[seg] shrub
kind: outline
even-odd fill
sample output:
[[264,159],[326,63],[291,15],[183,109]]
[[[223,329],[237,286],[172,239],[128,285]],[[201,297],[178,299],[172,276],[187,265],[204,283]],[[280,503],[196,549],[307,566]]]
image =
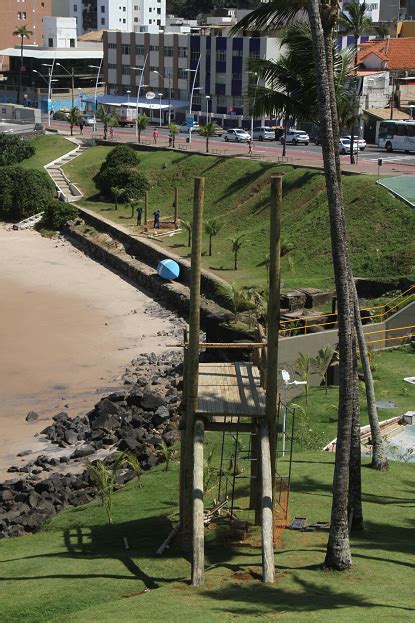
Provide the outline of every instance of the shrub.
[[34,155],[35,149],[31,143],[26,139],[25,139],[20,136],[15,136],[0,134],[0,166],[7,166],[14,165]]
[[73,204],[64,202],[57,200],[52,200],[46,207],[42,219],[39,223],[37,229],[60,230],[68,221],[72,220],[78,216],[79,210]]
[[118,198],[122,202],[131,199],[139,199],[149,187],[149,182],[147,176],[134,168],[128,168],[121,166],[108,168],[101,174],[99,174],[99,187],[102,193],[108,196],[112,196],[112,188],[116,187],[123,188],[125,192]]
[[[104,195],[111,196],[111,188],[115,186],[125,188],[129,185],[136,187],[132,177],[133,173],[137,174],[137,168],[140,161],[138,154],[130,147],[126,145],[118,145],[108,154],[99,171],[94,180],[97,186]],[[124,200],[131,196],[126,194],[126,197],[120,200]],[[130,198],[136,198],[134,195]]]
[[133,167],[139,165],[140,159],[136,151],[127,145],[123,144],[120,144],[110,151],[107,156],[101,167],[101,170],[106,168],[119,167],[117,166]]
[[32,215],[45,210],[54,196],[55,191],[55,187],[52,181],[46,173],[47,172],[28,169],[24,169],[18,166],[11,166],[0,168],[0,219],[12,222],[17,222]]

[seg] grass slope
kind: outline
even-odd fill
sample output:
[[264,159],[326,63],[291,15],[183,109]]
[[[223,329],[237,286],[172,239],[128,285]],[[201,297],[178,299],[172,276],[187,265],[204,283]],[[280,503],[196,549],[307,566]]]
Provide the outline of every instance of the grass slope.
[[[194,176],[204,176],[206,180],[206,199],[205,218],[219,217],[223,224],[222,230],[214,240],[212,257],[204,255],[203,264],[230,281],[247,285],[266,285],[266,272],[262,264],[267,254],[269,221],[267,211],[269,196],[269,180],[272,173],[284,173],[284,199],[282,223],[283,238],[295,245],[295,249],[282,262],[282,278],[285,287],[308,286],[332,287],[333,281],[328,213],[324,178],[319,172],[253,161],[159,151],[141,153],[141,168],[151,179],[150,214],[158,207],[164,217],[171,216],[173,211],[174,186],[178,185],[180,193],[180,215],[187,220],[191,219],[193,180]],[[415,246],[415,212],[375,185],[375,179],[365,176],[344,177],[344,193],[353,265],[355,275],[388,279],[414,270]],[[128,206],[115,212],[112,203],[104,203],[97,200],[93,178],[110,148],[97,146],[64,167],[69,178],[81,187],[88,199],[84,205],[135,230]],[[163,241],[165,247],[184,257],[188,256],[187,233],[183,233]],[[230,236],[244,234],[245,241],[240,253],[240,271],[233,271]]]
[[43,169],[43,166],[65,154],[75,148],[73,143],[60,136],[44,135],[31,140],[31,144],[36,148],[36,153],[30,158],[18,164],[24,168],[39,169]]
[[[413,590],[409,572],[413,562],[413,530],[414,466],[394,463],[388,473],[382,474],[363,468],[363,493],[366,531],[352,540],[354,566],[351,571],[342,574],[324,571],[322,567],[327,537],[326,533],[303,533],[284,531],[282,544],[276,551],[277,582],[268,587],[255,580],[244,581],[234,574],[249,571],[260,573],[260,550],[209,540],[206,547],[206,586],[200,589],[192,589],[188,583],[190,564],[180,555],[177,542],[162,559],[153,554],[170,530],[169,516],[177,510],[177,464],[166,474],[160,467],[144,475],[144,489],[139,489],[134,482],[116,494],[113,528],[106,527],[103,509],[96,503],[61,513],[51,521],[48,529],[37,535],[1,542],[0,557],[2,569],[2,623],[47,623],[135,621],[197,623],[269,621],[347,623],[363,616],[366,622],[414,620]],[[333,463],[332,454],[296,454],[293,470],[291,513],[308,517],[310,521],[329,520]],[[130,549],[125,551],[123,537],[128,537]]]

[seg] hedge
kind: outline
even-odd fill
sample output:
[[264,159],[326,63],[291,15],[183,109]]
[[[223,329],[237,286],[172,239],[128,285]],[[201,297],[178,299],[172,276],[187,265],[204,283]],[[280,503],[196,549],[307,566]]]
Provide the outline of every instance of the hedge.
[[18,166],[9,166],[0,168],[0,219],[5,221],[16,222],[26,218],[44,210],[53,198],[55,193],[55,187],[52,181],[46,172],[29,169],[24,169]]

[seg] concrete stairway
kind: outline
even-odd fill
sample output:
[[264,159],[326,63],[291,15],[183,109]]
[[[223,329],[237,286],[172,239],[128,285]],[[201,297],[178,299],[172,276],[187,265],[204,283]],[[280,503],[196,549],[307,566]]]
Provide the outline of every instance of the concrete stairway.
[[79,200],[82,196],[81,191],[73,184],[70,181],[63,172],[61,167],[68,163],[83,153],[88,147],[77,141],[72,141],[75,145],[74,149],[58,159],[48,164],[44,167],[54,183],[57,190],[59,199],[60,199],[66,202],[73,202]]

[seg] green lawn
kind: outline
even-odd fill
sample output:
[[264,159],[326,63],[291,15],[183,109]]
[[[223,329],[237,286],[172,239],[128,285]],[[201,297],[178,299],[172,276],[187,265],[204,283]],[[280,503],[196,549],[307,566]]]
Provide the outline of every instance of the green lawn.
[[30,158],[19,163],[19,165],[25,168],[42,169],[44,165],[56,159],[75,148],[75,145],[61,136],[49,135],[44,135],[32,140],[31,143],[36,149],[36,153]]
[[[206,218],[219,217],[223,224],[222,230],[214,240],[212,257],[204,255],[202,264],[228,280],[248,286],[266,284],[266,273],[263,262],[267,254],[269,222],[267,212],[269,193],[269,180],[272,173],[284,173],[284,200],[282,224],[283,237],[296,247],[282,262],[282,279],[284,287],[309,286],[332,288],[333,284],[327,203],[324,178],[318,171],[299,169],[254,161],[177,153],[159,152],[141,153],[141,166],[151,180],[150,203],[150,215],[158,207],[164,218],[173,214],[174,187],[178,185],[180,194],[180,216],[190,221],[194,177],[200,175],[206,177]],[[373,178],[364,176],[344,177],[344,192],[354,273],[358,276],[389,278],[413,271],[415,263],[415,212],[377,186]],[[88,199],[82,204],[136,231],[129,207],[115,211],[112,204],[98,201],[93,178],[110,148],[98,147],[91,149],[64,168],[70,179],[80,186]],[[184,257],[188,256],[187,233],[164,239],[165,247]],[[240,271],[233,271],[230,236],[245,234],[245,241],[240,253]]]
[[[415,611],[411,571],[414,562],[413,507],[415,496],[415,465],[392,462],[388,473],[373,472],[363,458],[363,494],[365,531],[352,539],[353,568],[345,573],[327,572],[322,567],[327,539],[326,532],[304,533],[285,530],[276,552],[277,577],[274,586],[264,586],[255,576],[261,573],[261,556],[257,546],[259,534],[255,530],[246,547],[230,543],[226,538],[226,528],[206,531],[206,585],[198,590],[189,586],[190,564],[181,554],[178,541],[161,559],[154,553],[170,531],[178,510],[178,462],[174,462],[168,473],[161,466],[144,474],[142,490],[133,482],[114,495],[114,526],[106,527],[104,511],[98,502],[59,513],[40,534],[0,542],[0,555],[2,587],[1,623],[97,623],[121,620],[126,622],[213,623],[267,621],[286,621],[290,623],[348,623],[364,618],[365,623],[415,621]],[[310,522],[330,519],[333,454],[295,450],[289,516],[306,516]],[[377,362],[378,396],[399,403],[398,413],[414,406],[415,389],[402,383],[401,378],[412,369],[415,352],[403,348],[382,354]],[[324,390],[314,390],[308,406],[314,425],[324,426],[331,437],[335,435],[335,423],[326,418]],[[214,453],[214,465],[218,464],[221,441],[220,433],[207,433],[205,456]],[[249,475],[247,440],[241,435],[241,451],[238,459],[240,476]],[[248,480],[238,480],[236,507],[245,506]],[[206,504],[215,497],[217,490],[210,486]],[[229,435],[225,455],[231,456],[232,441]],[[336,390],[330,390],[329,402],[337,402]],[[287,463],[280,461],[279,473],[287,471]],[[238,517],[248,517],[248,511],[237,510]],[[130,550],[124,550],[123,537],[128,539]],[[254,577],[237,577],[252,572]]]

